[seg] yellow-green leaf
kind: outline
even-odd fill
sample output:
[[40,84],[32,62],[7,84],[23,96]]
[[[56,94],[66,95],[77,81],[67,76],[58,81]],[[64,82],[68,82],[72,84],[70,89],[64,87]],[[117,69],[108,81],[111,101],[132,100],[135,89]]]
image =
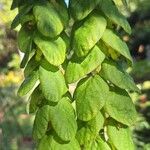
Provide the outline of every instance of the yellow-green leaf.
[[69,99],[66,97],[65,97],[61,99],[56,106],[53,107],[52,105],[50,108],[50,120],[53,128],[59,137],[64,141],[69,141],[73,139],[74,139],[77,129],[77,126],[74,110],[71,104]]
[[70,3],[70,7],[69,5],[71,13],[71,14],[74,18],[74,19],[78,20],[82,20],[83,19],[91,13],[95,8],[102,0],[71,0]]
[[135,84],[133,80],[128,73],[125,72],[121,67],[121,66],[113,61],[109,60],[107,60],[103,62],[102,65],[101,69],[100,74],[104,79],[109,81],[115,85],[123,89],[131,90],[132,91],[140,92],[138,88]]
[[74,94],[74,98],[76,102],[77,115],[78,119],[85,121],[88,121],[95,117],[100,109],[104,106],[105,100],[106,100],[109,89],[109,88],[107,84],[100,76],[96,75],[94,76],[88,77],[84,79],[81,80],[78,84]]
[[20,96],[24,96],[25,95],[33,89],[39,78],[39,76],[38,71],[34,71],[32,74],[25,78],[25,79],[21,85],[18,91],[18,95]]
[[65,79],[64,79],[63,75],[60,70],[54,70],[54,68],[50,68],[50,70],[47,70],[42,67],[40,67],[39,70],[39,75],[42,91],[46,99],[51,102],[59,102],[57,101],[61,100],[62,95],[63,95],[67,92],[67,88],[65,83]]
[[124,16],[120,13],[118,9],[114,4],[112,1],[113,0],[106,0],[104,1],[99,5],[101,10],[102,10],[107,17],[113,22],[122,27],[127,33],[131,34],[131,28],[128,22]]
[[106,103],[104,109],[105,107],[105,111],[113,118],[119,122],[121,122],[121,123],[129,126],[135,123],[136,121],[137,115],[135,107],[129,95],[126,91],[116,87],[114,87],[110,90],[112,91],[109,91]]
[[87,57],[81,60],[81,61],[77,58],[72,57],[74,58],[69,62],[69,63],[66,70],[65,76],[68,83],[73,83],[77,81],[81,78],[88,74],[98,67],[102,63],[105,58],[105,56],[103,52],[96,46],[91,50],[91,52],[86,56]]
[[100,39],[102,36],[106,28],[107,22],[105,18],[100,14],[96,12],[93,12],[93,13],[89,15],[87,19],[86,19],[82,25],[82,26],[75,30],[73,40],[73,46],[72,44],[73,49],[77,55],[79,57],[87,55],[88,53],[95,45]]
[[108,137],[111,144],[113,144],[114,147],[118,150],[135,150],[134,144],[132,139],[131,132],[129,128],[117,123],[115,120],[111,119],[110,119],[108,123],[107,130]]
[[132,63],[132,58],[130,54],[129,50],[126,43],[119,38],[119,36],[118,36],[110,29],[106,29],[102,37],[102,40],[109,46],[119,53],[127,59],[130,63],[131,65]]
[[34,37],[34,41],[38,47],[42,52],[47,61],[51,64],[57,66],[61,65],[64,61],[65,60],[66,52],[66,46],[67,48],[66,44],[61,37],[55,38],[57,39],[52,39],[46,38],[39,34],[36,34],[35,39]]
[[61,33],[63,29],[63,23],[62,23],[59,15],[56,9],[55,8],[51,3],[47,2],[42,2],[44,3],[40,2],[42,3],[37,3],[33,8],[33,13],[35,17],[35,19],[37,23],[37,27],[40,32],[45,36],[53,38],[54,37],[55,37]]
[[59,139],[56,135],[45,135],[41,140],[38,146],[38,149],[36,150],[80,150],[80,147],[77,140],[75,138],[68,142],[64,142]]
[[76,137],[80,145],[82,145],[82,146],[85,150],[87,146],[88,145],[96,139],[96,138],[99,133],[100,129],[102,129],[104,124],[104,116],[100,113],[102,112],[98,112],[98,113],[95,118],[94,118],[91,120],[87,122],[85,122],[78,120],[78,129]]

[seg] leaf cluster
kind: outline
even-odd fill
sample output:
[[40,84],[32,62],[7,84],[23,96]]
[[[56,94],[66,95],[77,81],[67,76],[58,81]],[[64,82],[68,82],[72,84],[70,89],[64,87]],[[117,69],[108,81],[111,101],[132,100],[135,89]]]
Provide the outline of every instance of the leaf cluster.
[[[128,48],[125,42],[118,36],[117,29],[118,26],[122,27],[127,33],[131,33],[131,29],[125,17],[119,11],[116,5],[118,1],[106,0],[70,0],[68,8],[64,1],[60,0],[34,0],[30,1],[14,0],[12,5],[12,9],[17,7],[20,11],[12,23],[12,29],[20,24],[22,26],[18,34],[18,44],[20,51],[24,52],[24,57],[21,63],[21,67],[24,68],[25,79],[19,89],[18,94],[23,96],[32,91],[30,96],[29,109],[29,113],[35,113],[35,119],[33,129],[33,138],[38,142],[38,150],[78,150],[82,149],[89,150],[109,149],[118,150],[133,150],[134,146],[131,137],[129,128],[136,120],[136,111],[133,103],[127,91],[131,91],[140,92],[133,80],[125,71],[122,64],[132,65],[132,59]],[[74,92],[69,91],[69,84],[77,85]],[[71,23],[71,33],[68,29]]]

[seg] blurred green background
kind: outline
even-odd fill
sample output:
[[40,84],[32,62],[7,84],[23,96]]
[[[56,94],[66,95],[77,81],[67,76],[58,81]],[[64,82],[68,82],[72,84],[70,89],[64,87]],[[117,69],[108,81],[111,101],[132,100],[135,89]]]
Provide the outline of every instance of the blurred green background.
[[[21,59],[21,55],[18,50],[16,41],[17,37],[17,29],[14,31],[10,30],[10,25],[18,10],[10,11],[11,0],[0,0],[0,150],[34,150],[35,144],[32,139],[31,132],[32,134],[32,127],[34,116],[28,115],[26,109],[27,111],[27,98],[21,98],[17,96],[16,92],[23,78],[22,70],[19,69],[19,64]],[[128,8],[120,7],[125,15],[127,16],[130,23],[133,31],[131,36],[126,35],[121,29],[120,32],[123,39],[127,42],[134,60],[134,64],[133,68],[129,68],[128,70],[141,90],[143,90],[141,94],[134,93],[130,93],[136,106],[138,113],[138,120],[133,129],[133,136],[136,147],[137,150],[150,150],[150,0],[129,0],[129,4]]]

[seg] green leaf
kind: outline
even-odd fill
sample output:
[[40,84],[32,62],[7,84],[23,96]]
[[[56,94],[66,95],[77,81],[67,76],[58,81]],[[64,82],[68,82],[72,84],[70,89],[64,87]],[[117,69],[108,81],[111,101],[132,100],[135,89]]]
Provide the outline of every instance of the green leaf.
[[88,53],[95,45],[100,39],[102,36],[106,28],[107,23],[104,17],[100,14],[96,12],[93,12],[93,13],[89,15],[87,19],[84,21],[83,25],[76,30],[74,34],[73,41],[73,46],[72,44],[73,49],[77,55],[79,57],[87,55]]
[[95,117],[100,109],[104,106],[105,100],[106,100],[109,88],[107,84],[100,76],[96,75],[94,76],[88,77],[84,79],[81,80],[78,84],[74,94],[74,98],[76,102],[77,114],[78,119],[85,121],[88,121]]
[[39,87],[40,86],[36,87],[36,88],[32,93],[30,97],[29,108],[29,113],[35,113],[37,110],[40,104],[44,98],[42,93]]
[[102,0],[85,0],[87,1],[83,0],[72,0],[70,1],[70,5],[69,8],[70,6],[71,15],[72,15],[74,19],[79,20],[81,20],[88,16],[95,8]]
[[[35,25],[34,24],[34,16],[30,14],[28,15],[26,15],[21,18],[20,19],[20,24],[23,25],[26,23],[31,24]],[[33,28],[31,26],[33,25],[28,25],[30,26],[29,29],[30,27]]]
[[120,36],[118,36],[110,29],[106,29],[102,37],[102,40],[109,46],[122,55],[129,60],[129,61],[132,65],[132,58],[130,54],[129,50],[125,42],[122,41],[119,37]]
[[109,139],[110,143],[111,143],[117,148],[115,149],[122,150],[135,150],[135,149],[132,138],[130,130],[128,127],[125,127],[121,125],[117,125],[119,124],[115,121],[111,119],[111,121],[110,119],[107,127],[107,132]]
[[72,139],[72,140],[66,143],[65,143],[58,138],[57,136],[53,135],[45,135],[41,140],[38,146],[38,150],[80,150],[80,147],[77,140],[76,139]]
[[34,41],[38,47],[42,52],[44,56],[50,64],[57,66],[61,65],[64,62],[66,53],[66,46],[67,48],[66,44],[61,37],[59,37],[56,39],[49,39],[42,36],[40,34],[36,34],[35,39],[34,37]]
[[35,139],[39,139],[43,138],[43,137],[46,133],[48,127],[49,119],[50,121],[49,117],[50,119],[49,115],[50,117],[49,108],[50,106],[48,105],[46,105],[44,106],[38,110],[38,113],[37,111],[33,127],[33,131],[32,135],[33,133],[33,138]]
[[66,49],[69,50],[70,46],[70,37],[68,36],[66,32],[62,32],[60,36],[66,44]]
[[34,0],[14,0],[12,1],[11,10],[12,10],[25,4],[28,4],[30,7],[31,3],[32,5]]
[[104,1],[99,5],[101,10],[102,10],[107,17],[113,22],[122,27],[127,33],[131,34],[131,28],[128,22],[125,17],[121,14],[117,8],[113,3],[112,0],[106,0]]
[[86,149],[86,146],[90,144],[93,140],[94,141],[99,133],[100,129],[102,129],[104,124],[104,119],[103,115],[99,112],[98,113],[95,118],[94,118],[91,120],[87,122],[85,122],[78,120],[78,129],[77,134],[76,136],[78,141],[81,146],[82,144],[82,147]]
[[57,11],[60,17],[60,19],[64,26],[67,26],[69,22],[69,17],[68,12],[67,8],[68,9],[65,1],[59,0],[54,0],[56,1],[51,1],[51,2]]
[[17,27],[22,21],[22,18],[24,18],[24,16],[28,14],[31,10],[33,6],[31,3],[30,5],[26,5],[19,8],[19,12],[12,22],[11,27],[11,29],[13,29]]
[[57,104],[53,106],[45,105],[41,108],[37,112],[34,124],[33,133],[33,137],[36,139],[40,139],[46,133],[48,124],[50,122],[52,126],[52,127],[60,138],[64,141],[69,141],[73,139],[74,139],[77,129],[77,125],[75,116],[74,111],[69,99],[65,97],[64,97]]
[[18,37],[17,40],[19,49],[21,52],[25,53],[30,50],[28,49],[31,49],[33,32],[28,29],[24,26],[23,25],[18,33]]
[[42,2],[38,4],[33,7],[33,13],[35,17],[35,19],[37,23],[37,27],[40,32],[45,36],[53,38],[60,34],[61,33],[63,29],[63,25],[62,23],[59,15],[55,8],[51,3],[47,2],[42,3]]
[[29,61],[26,66],[24,70],[24,73],[25,77],[30,76],[28,75],[32,74],[33,71],[37,70],[40,64],[40,63],[41,62],[36,60],[36,56],[34,55]]
[[95,46],[87,56],[82,60],[81,61],[77,58],[73,58],[72,61],[70,61],[67,67],[65,75],[67,82],[68,83],[73,83],[77,81],[82,77],[83,77],[91,72],[95,69],[100,65],[101,65],[101,64],[105,58],[105,56],[97,46]]
[[13,0],[11,6],[11,10],[12,10],[18,7],[18,4],[20,0]]
[[65,97],[61,99],[56,106],[53,107],[52,105],[50,108],[50,120],[53,128],[57,134],[63,141],[67,141],[72,140],[75,136],[77,130],[77,126],[74,110],[71,104],[69,99],[66,97]]
[[28,45],[31,47],[28,47],[28,49],[24,55],[24,56],[21,62],[20,67],[20,68],[24,68],[27,64],[29,60],[30,54],[32,48],[32,44]]
[[37,71],[36,71],[32,72],[32,74],[30,76],[26,77],[22,84],[21,85],[18,91],[18,95],[20,96],[24,96],[25,95],[33,89],[39,78],[39,75]]
[[113,118],[119,122],[123,123],[124,124],[129,126],[135,123],[136,121],[137,115],[134,104],[133,103],[129,95],[126,91],[116,87],[113,87],[111,91],[109,92],[106,103],[105,107],[105,111]]
[[109,60],[107,60],[103,62],[102,65],[101,69],[100,74],[104,79],[109,81],[115,85],[123,89],[126,89],[138,92],[140,92],[140,91],[136,85],[135,84],[133,80],[128,73],[125,72],[121,67],[121,66],[113,61]]
[[61,99],[62,95],[63,95],[67,92],[67,88],[65,83],[65,79],[64,79],[63,75],[60,70],[54,70],[53,68],[49,68],[52,69],[48,71],[46,70],[42,67],[40,67],[39,70],[39,75],[42,91],[44,95],[47,100],[53,102],[57,102]]
[[124,6],[128,6],[128,0],[113,0],[117,7]]
[[99,135],[89,148],[85,149],[88,150],[111,150],[111,149],[107,142],[103,140]]

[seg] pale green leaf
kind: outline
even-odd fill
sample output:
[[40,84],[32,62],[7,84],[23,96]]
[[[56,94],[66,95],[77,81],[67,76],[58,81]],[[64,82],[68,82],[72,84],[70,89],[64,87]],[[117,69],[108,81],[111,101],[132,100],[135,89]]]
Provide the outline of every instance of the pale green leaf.
[[75,138],[70,141],[65,143],[59,139],[56,135],[45,135],[41,140],[38,146],[38,149],[36,150],[80,150],[80,147],[77,140]]
[[110,20],[123,28],[127,33],[131,34],[131,28],[128,22],[125,17],[125,16],[122,15],[119,11],[117,7],[113,4],[112,0],[106,0],[104,1],[99,5],[101,9],[104,13]]
[[134,144],[132,138],[131,132],[129,128],[127,127],[121,126],[123,125],[117,125],[119,124],[115,121],[111,119],[111,121],[110,119],[107,127],[107,132],[109,139],[110,143],[114,144],[112,145],[116,147],[116,149],[121,150],[135,150]]
[[86,149],[86,146],[90,144],[93,140],[94,141],[99,133],[100,129],[102,129],[104,124],[104,116],[100,113],[102,112],[98,112],[98,113],[95,118],[94,118],[91,120],[87,122],[85,122],[78,120],[78,129],[76,137],[80,145]]
[[25,78],[25,79],[21,85],[18,91],[18,95],[20,96],[24,96],[25,95],[33,89],[39,78],[39,75],[37,71],[33,71],[35,72],[32,72],[32,74]]
[[63,95],[67,92],[67,88],[65,82],[65,80],[62,73],[60,72],[62,71],[55,69],[54,71],[54,68],[49,68],[52,70],[47,70],[42,67],[40,67],[39,71],[39,75],[42,91],[44,95],[47,100],[53,102],[57,102],[61,99],[62,95]]
[[129,60],[132,65],[132,58],[130,54],[129,50],[126,43],[119,38],[119,36],[118,36],[110,29],[106,29],[102,37],[102,39],[105,43],[116,51]]
[[100,39],[102,36],[106,28],[107,22],[105,18],[100,14],[96,12],[94,12],[87,17],[82,26],[75,30],[73,40],[73,46],[72,44],[73,49],[77,55],[79,57],[87,55],[88,53],[95,45]]
[[72,15],[74,19],[78,20],[82,20],[83,19],[91,13],[95,8],[102,0],[72,0],[70,1],[70,5],[69,8],[70,6],[71,15]]
[[44,56],[50,64],[57,66],[61,65],[64,62],[66,53],[66,46],[67,48],[66,44],[61,37],[59,37],[56,39],[52,39],[46,38],[39,34],[36,34],[35,39],[34,37],[34,41],[38,47],[42,52]]
[[45,3],[40,3],[34,6],[33,9],[33,13],[35,17],[35,19],[37,23],[37,27],[38,29],[44,36],[51,37],[51,38],[55,37],[61,33],[63,29],[63,25],[61,21],[60,17],[57,11],[53,5],[51,3],[47,2]]
[[111,150],[111,149],[107,142],[103,140],[99,135],[96,139],[86,150]]
[[115,85],[123,89],[126,89],[134,91],[139,92],[139,90],[137,86],[135,84],[133,80],[128,73],[125,72],[121,67],[122,66],[118,66],[120,65],[110,60],[107,60],[103,62],[102,65],[101,69],[100,74],[104,79],[109,81]]
[[87,56],[82,60],[80,61],[77,57],[74,61],[74,58],[70,61],[67,67],[65,75],[66,79],[68,83],[73,83],[77,81],[81,78],[88,74],[98,67],[102,63],[105,58],[105,56],[101,50],[96,46],[95,46]]
[[137,115],[134,104],[133,103],[129,95],[126,91],[116,87],[113,87],[111,91],[109,92],[106,103],[105,107],[105,111],[113,118],[119,122],[123,123],[124,124],[129,126],[135,123],[136,121]]
[[79,82],[75,91],[74,98],[76,102],[77,114],[78,119],[85,121],[88,121],[95,117],[100,109],[104,106],[105,100],[106,100],[109,88],[107,84],[100,76],[96,75],[94,76],[88,77],[84,79],[83,79]]

